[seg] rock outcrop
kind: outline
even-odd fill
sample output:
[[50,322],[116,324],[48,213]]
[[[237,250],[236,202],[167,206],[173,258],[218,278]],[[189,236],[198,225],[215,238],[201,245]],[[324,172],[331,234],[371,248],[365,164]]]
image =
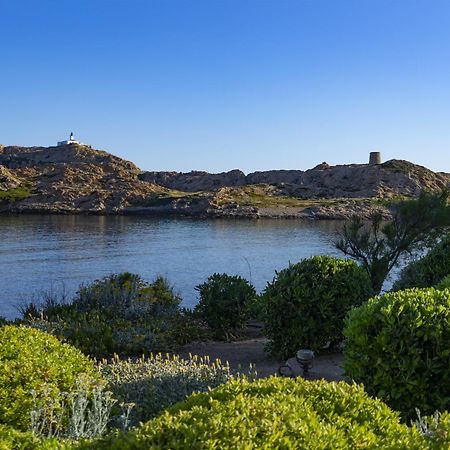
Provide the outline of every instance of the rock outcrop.
[[242,186],[246,184],[246,175],[241,171],[236,169],[228,172],[213,174],[201,171],[192,171],[188,173],[172,172],[144,172],[139,175],[139,179],[144,181],[149,182],[177,190],[185,192],[214,191],[226,186]]
[[16,176],[12,174],[12,172],[5,167],[0,165],[0,191],[5,191],[7,190],[16,188],[20,186],[21,182]]
[[324,162],[309,170],[279,170],[256,172],[246,175],[239,170],[215,174],[196,171],[187,173],[171,172],[144,172],[132,163],[105,152],[82,145],[71,144],[57,147],[0,147],[0,212],[90,213],[103,214],[139,214],[178,215],[202,217],[267,217],[333,219],[344,219],[356,214],[366,218],[376,210],[389,217],[388,200],[400,196],[415,197],[422,189],[439,190],[450,184],[450,174],[438,173],[406,161],[393,160],[377,165],[349,165],[331,166]]
[[168,188],[189,192],[205,190],[216,190],[222,187],[231,187],[260,184],[279,185],[284,186],[284,194],[304,198],[386,198],[398,196],[417,196],[422,189],[439,190],[448,185],[450,181],[450,174],[436,173],[424,167],[400,160],[391,160],[382,164],[376,165],[360,164],[330,166],[325,162],[311,169],[305,171],[297,170],[277,170],[254,172],[245,176],[241,171],[234,171],[218,174],[210,174],[206,172],[179,173],[175,172],[145,172],[140,175],[141,179],[147,180]]
[[0,150],[0,167],[17,180],[21,180],[21,185],[31,190],[34,194],[23,200],[2,205],[2,211],[25,212],[50,212],[73,213],[80,212],[103,213],[116,213],[148,197],[165,191],[164,188],[140,181],[137,177],[140,171],[135,165],[105,152],[92,149],[86,146],[69,145],[58,147],[5,147]]

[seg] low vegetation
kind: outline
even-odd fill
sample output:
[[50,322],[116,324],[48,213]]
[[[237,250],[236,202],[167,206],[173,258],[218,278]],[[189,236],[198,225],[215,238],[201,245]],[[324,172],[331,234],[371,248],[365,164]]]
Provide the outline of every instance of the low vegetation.
[[436,289],[440,289],[441,290],[446,289],[450,289],[450,274],[444,278],[436,285]]
[[19,430],[11,426],[2,424],[0,422],[0,450],[62,450],[70,448],[66,443],[55,438],[41,439],[29,431],[25,432]]
[[101,372],[109,384],[109,388],[119,403],[131,405],[129,420],[131,425],[136,425],[140,422],[144,422],[154,417],[164,409],[176,403],[185,399],[194,392],[203,392],[222,384],[233,377],[229,364],[224,364],[218,360],[210,362],[208,358],[201,358],[193,355],[188,359],[183,359],[175,355],[167,355],[157,354],[137,359],[122,360],[116,356],[111,360],[101,362],[99,366]]
[[218,361],[210,362],[208,358],[189,357],[188,361],[175,356],[152,355],[135,360],[121,360],[117,356],[109,361],[104,360],[98,365],[69,344],[62,343],[48,333],[21,325],[5,325],[0,328],[0,362],[2,369],[0,373],[0,448],[8,449],[6,442],[22,441],[28,443],[38,442],[38,438],[57,442],[53,438],[74,440],[89,439],[100,436],[113,427],[124,429],[153,417],[163,409],[183,400],[193,392],[206,391],[234,378],[229,366]]
[[144,353],[172,350],[178,346],[196,338],[205,337],[204,327],[196,321],[190,313],[180,308],[181,300],[164,278],[158,277],[151,283],[145,282],[140,276],[128,273],[109,276],[81,288],[75,299],[67,305],[51,299],[42,305],[30,304],[23,312],[24,320],[32,326],[49,332],[81,349],[85,354],[98,358],[111,356],[115,353],[126,355],[138,355]]
[[23,200],[31,196],[33,193],[31,189],[24,187],[16,187],[18,188],[13,188],[6,190],[0,190],[0,203],[10,203],[18,201]]
[[170,204],[174,201],[178,201],[195,202],[206,195],[203,193],[189,193],[175,190],[165,189],[154,195],[134,202],[132,206],[147,207],[161,207],[166,206]]
[[232,380],[208,393],[195,394],[183,403],[174,406],[156,418],[125,434],[113,435],[81,447],[87,449],[129,450],[134,449],[184,449],[188,448],[219,449],[231,448],[242,449],[264,449],[287,448],[347,450],[356,448],[363,449],[381,448],[386,449],[427,449],[427,442],[417,429],[401,424],[398,415],[380,401],[369,397],[361,387],[344,383],[331,383],[323,381],[307,381],[272,377],[252,382],[242,379]]
[[[327,199],[307,199],[283,194],[276,186],[263,184],[259,185],[249,185],[240,187],[226,188],[220,189],[215,195],[215,201],[218,206],[224,206],[230,204],[236,204],[245,207],[257,207],[266,208],[287,207],[304,208],[318,206],[326,206],[339,204],[345,202],[349,202],[349,199],[341,199],[337,198]],[[364,199],[354,199],[355,201]]]
[[69,392],[59,392],[57,398],[53,397],[54,388],[50,385],[41,393],[31,392],[33,403],[30,415],[31,423],[30,429],[34,436],[47,439],[52,438],[75,440],[99,437],[106,432],[110,423],[114,421],[122,424],[125,430],[128,422],[122,420],[123,414],[118,417],[113,415],[112,411],[117,402],[110,391],[106,389],[106,383],[102,381],[93,382],[83,374],[76,378],[76,386]]
[[18,430],[27,431],[31,425],[31,412],[33,408],[33,400],[32,393],[41,398],[45,395],[45,402],[51,401],[55,406],[54,411],[62,408],[61,392],[70,392],[76,389],[78,376],[82,375],[88,378],[88,383],[94,383],[100,378],[92,362],[78,350],[71,346],[63,343],[49,334],[24,326],[5,325],[0,328],[0,423],[12,426]]
[[264,185],[251,185],[238,188],[223,188],[216,195],[216,202],[219,206],[223,206],[227,204],[234,203],[240,206],[275,207],[278,206],[288,206],[295,207],[301,205],[301,199],[278,194],[274,186]]
[[344,350],[344,366],[346,374],[350,379],[363,384],[367,392],[382,399],[406,418],[410,419],[416,416],[416,407],[424,414],[431,414],[436,410],[450,410],[450,373],[448,365],[450,358],[450,290],[430,289],[412,289],[386,294],[380,297],[376,297],[350,312],[344,332],[346,338]]

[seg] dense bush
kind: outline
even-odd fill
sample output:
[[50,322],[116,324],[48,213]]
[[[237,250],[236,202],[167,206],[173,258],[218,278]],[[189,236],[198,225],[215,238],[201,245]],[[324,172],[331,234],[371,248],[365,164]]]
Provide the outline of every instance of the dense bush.
[[124,273],[109,276],[81,288],[73,302],[69,304],[60,304],[56,302],[47,302],[41,309],[32,303],[24,312],[24,316],[32,326],[39,328],[66,340],[87,354],[99,358],[111,356],[115,353],[133,355],[145,352],[173,350],[175,346],[203,335],[203,331],[192,316],[179,308],[180,300],[164,278],[159,277],[152,283],[146,283],[138,275]]
[[130,423],[135,425],[142,421],[146,421],[155,416],[166,407],[183,400],[192,393],[204,391],[224,383],[232,377],[228,364],[223,364],[218,360],[211,363],[208,358],[202,358],[195,356],[185,359],[175,356],[157,354],[135,360],[120,360],[117,356],[111,361],[100,363],[100,369],[104,376],[109,382],[109,387],[113,392],[114,396],[121,402],[134,405],[131,411]]
[[163,277],[157,277],[153,283],[147,283],[138,275],[125,272],[125,273],[112,275],[80,288],[78,295],[73,304],[78,311],[84,311],[101,310],[111,315],[119,315],[122,319],[134,320],[145,316],[169,315],[176,312],[181,301],[180,297],[174,293],[173,289]]
[[13,427],[0,424],[0,450],[62,450],[70,447],[68,445],[56,439],[50,439],[42,440],[33,435],[31,432],[25,432],[17,430]]
[[309,348],[319,352],[328,346],[333,346],[342,341],[342,335],[343,323],[345,316],[351,307],[359,305],[369,297],[371,290],[369,277],[357,264],[350,260],[341,259],[324,256],[304,260],[277,273],[273,282],[268,284],[262,297],[266,310],[266,333],[271,340],[269,349],[274,353],[286,358],[293,355],[299,348]]
[[392,289],[396,291],[414,287],[422,288],[435,286],[438,283],[445,277],[450,274],[450,235],[443,239],[424,256],[421,258],[408,264],[401,272],[398,280],[394,284]]
[[352,379],[363,384],[368,392],[386,401],[390,406],[399,411],[407,418],[413,418],[417,407],[423,414],[432,414],[436,409],[445,410],[450,408],[450,373],[449,369],[450,351],[450,290],[442,290],[428,289],[413,289],[391,293],[373,299],[350,312],[344,332],[346,338],[344,352],[344,366],[346,374]]
[[23,326],[15,326],[7,325],[0,328],[0,423],[7,424],[24,431],[28,429],[31,422],[30,415],[33,404],[31,390],[39,394],[52,388],[49,395],[54,402],[58,402],[60,391],[69,392],[76,387],[77,377],[81,374],[94,378],[98,378],[98,373],[91,361],[78,350],[67,344],[63,344],[54,337],[38,330]]
[[249,317],[249,307],[251,302],[256,296],[255,288],[246,280],[239,276],[232,276],[225,274],[216,274],[209,277],[206,282],[194,288],[199,291],[200,299],[195,308],[195,312],[200,315],[215,333],[217,337],[223,337],[227,338],[234,333],[238,329],[244,326]]
[[450,275],[449,275],[444,278],[436,285],[436,289],[442,290],[445,289],[450,289]]
[[360,386],[344,384],[273,377],[252,382],[241,379],[232,380],[208,393],[194,394],[183,403],[176,405],[156,418],[126,434],[102,439],[83,448],[128,450],[133,449],[240,449],[263,449],[286,448],[347,450],[356,448],[411,449],[425,449],[426,440],[417,429],[399,423],[399,416],[380,401],[369,397]]

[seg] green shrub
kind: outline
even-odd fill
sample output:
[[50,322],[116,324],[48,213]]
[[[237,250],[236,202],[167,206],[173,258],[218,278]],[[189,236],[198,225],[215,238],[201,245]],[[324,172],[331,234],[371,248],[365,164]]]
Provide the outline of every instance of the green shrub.
[[[206,323],[196,315],[194,311],[188,308],[180,308],[177,314],[171,318],[167,332],[168,338],[165,340],[170,340],[172,344],[170,348],[175,349],[177,347],[193,341],[203,341],[211,339],[212,335],[211,331]],[[169,348],[161,348],[156,351],[167,351]]]
[[10,203],[23,200],[31,196],[33,193],[29,188],[25,187],[19,187],[15,188],[11,188],[7,190],[0,190],[0,204],[6,203]]
[[17,430],[13,427],[2,424],[0,424],[0,450],[62,450],[71,447],[68,443],[61,442],[56,439],[50,439],[42,440],[33,435],[31,432],[25,432]]
[[431,288],[427,289],[411,289],[387,294],[381,297],[375,297],[365,304],[351,311],[348,317],[345,330],[344,366],[346,374],[352,379],[363,384],[368,392],[386,401],[388,405],[401,412],[405,418],[415,418],[415,407],[425,414],[430,414],[437,410],[445,410],[450,408],[450,371],[448,366],[450,358],[450,290],[441,291]]
[[61,343],[53,336],[38,330],[23,326],[6,325],[0,328],[0,423],[7,424],[24,431],[30,426],[30,415],[32,408],[32,399],[31,390],[39,394],[51,387],[53,400],[57,401],[60,391],[70,392],[76,385],[77,378],[81,373],[93,378],[98,378],[98,373],[91,361],[78,350],[69,345]]
[[138,275],[125,273],[117,275],[112,275],[80,288],[78,295],[71,304],[59,304],[53,301],[44,303],[43,308],[30,304],[23,313],[29,324],[55,335],[79,348],[86,354],[99,358],[107,357],[117,353],[128,355],[133,355],[157,351],[169,351],[191,339],[203,336],[203,329],[192,316],[179,308],[180,299],[173,291],[166,280],[159,277],[152,283],[146,283]]
[[225,274],[218,274],[216,273],[208,278],[206,282],[194,288],[199,292],[200,298],[199,303],[195,306],[195,311],[209,326],[215,333],[217,337],[223,337],[227,338],[245,325],[249,317],[249,306],[251,302],[256,296],[255,288],[246,280],[239,276],[232,276]]
[[100,369],[104,376],[109,382],[109,387],[113,392],[114,396],[121,402],[136,405],[132,408],[130,418],[131,424],[135,425],[142,421],[146,421],[155,416],[162,410],[171,405],[183,400],[193,392],[205,391],[224,383],[232,377],[229,364],[222,364],[218,359],[211,364],[208,358],[201,358],[194,356],[186,360],[176,356],[156,354],[149,357],[143,357],[137,360],[121,360],[117,356],[111,361],[100,363]]
[[133,320],[145,317],[159,315],[170,315],[176,311],[181,301],[180,297],[174,293],[173,289],[163,277],[157,277],[153,283],[147,283],[138,275],[125,272],[125,273],[112,275],[96,281],[90,285],[81,287],[74,303],[75,308],[80,312],[84,311],[101,310],[112,316],[117,315],[126,320]]
[[450,275],[449,275],[444,278],[436,285],[436,289],[442,290],[446,289],[450,289]]
[[393,291],[416,287],[421,288],[431,287],[437,284],[445,277],[450,274],[450,235],[444,238],[423,257],[407,265],[401,272],[398,280],[393,284]]
[[271,352],[286,358],[292,356],[299,348],[308,348],[319,352],[326,347],[331,347],[341,342],[344,317],[351,307],[359,305],[369,297],[371,290],[370,280],[366,273],[353,261],[325,256],[317,256],[302,261],[277,273],[273,282],[268,284],[262,297],[266,310],[266,332],[271,341],[270,346]]
[[379,400],[370,398],[360,386],[341,383],[272,377],[252,382],[242,379],[232,380],[208,393],[194,394],[183,403],[176,405],[156,418],[126,434],[107,437],[89,444],[82,448],[121,450],[169,449],[292,449],[296,448],[316,450],[321,449],[345,450],[352,449],[425,449],[427,442],[418,430],[399,423],[399,415]]
[[[39,319],[31,318],[26,321],[28,325],[46,332],[55,336],[62,340],[67,342],[79,349],[85,354],[97,358],[106,357],[112,354],[116,351],[118,346],[113,338],[113,328],[117,321],[104,316],[100,311],[94,311],[83,313],[78,313],[72,308],[68,308],[62,316],[44,316],[44,319]],[[118,332],[119,326],[114,328]]]

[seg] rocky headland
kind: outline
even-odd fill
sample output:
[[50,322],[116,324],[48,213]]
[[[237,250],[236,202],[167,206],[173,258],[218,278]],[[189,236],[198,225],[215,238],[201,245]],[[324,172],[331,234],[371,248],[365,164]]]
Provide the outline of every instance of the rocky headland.
[[324,162],[309,170],[274,170],[245,174],[239,170],[215,174],[197,171],[187,173],[142,171],[134,164],[105,152],[83,145],[70,144],[56,147],[34,147],[0,146],[0,213],[61,213],[177,215],[195,217],[265,217],[331,219],[345,219],[357,214],[361,217],[368,217],[375,211],[379,211],[388,219],[393,202],[400,198],[417,196],[423,189],[439,190],[450,185],[450,174],[432,171],[424,167],[402,160],[391,160],[381,164],[355,164],[331,166]]

